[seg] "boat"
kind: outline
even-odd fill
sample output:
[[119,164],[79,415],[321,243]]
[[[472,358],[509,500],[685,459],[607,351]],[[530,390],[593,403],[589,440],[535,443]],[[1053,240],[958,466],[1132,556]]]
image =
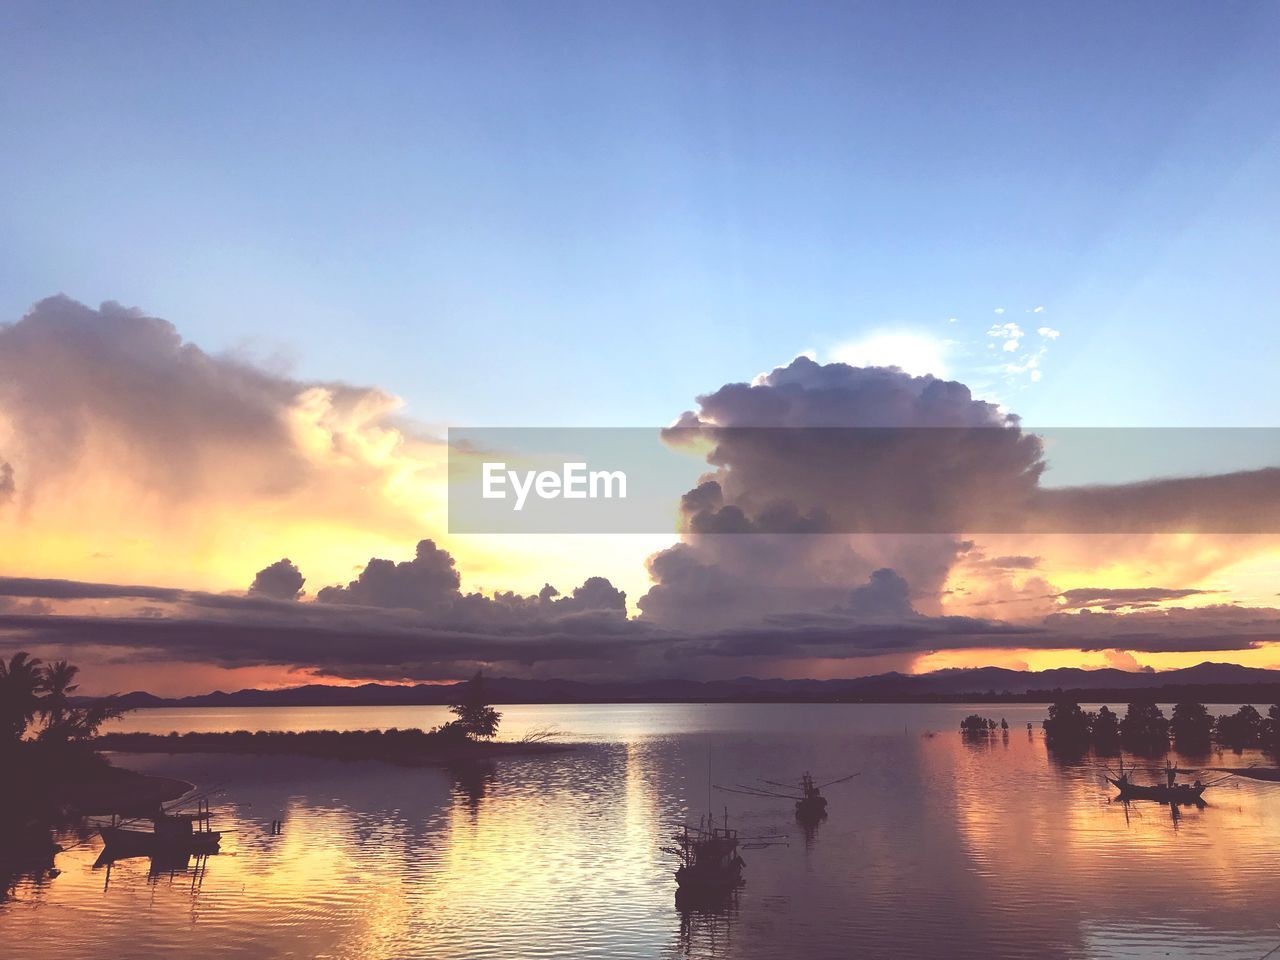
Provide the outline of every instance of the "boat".
[[801,795],[795,802],[796,817],[803,822],[811,822],[827,818],[827,799],[822,795],[820,787],[816,785],[810,773],[806,772],[802,776],[800,783]]
[[678,857],[678,865],[674,874],[678,889],[678,896],[712,896],[726,894],[743,884],[742,873],[746,863],[739,853],[738,830],[728,827],[728,816],[726,811],[723,827],[716,827],[713,821],[702,821],[697,828],[684,825],[673,837],[673,846],[662,847],[662,851]]
[[1202,796],[1207,786],[1198,780],[1190,784],[1176,782],[1177,768],[1170,764],[1166,764],[1166,784],[1136,784],[1131,782],[1121,760],[1120,771],[1116,777],[1106,776],[1106,780],[1119,790],[1119,799],[1123,801],[1136,800],[1149,800],[1161,803],[1180,804],[1203,804]]
[[811,774],[806,771],[801,777],[797,786],[794,782],[790,784],[764,779],[760,782],[766,786],[738,784],[732,787],[717,786],[716,790],[762,798],[788,799],[794,801],[796,819],[803,824],[812,825],[826,818],[828,802],[822,794],[822,788],[849,781],[861,773],[855,773],[820,784],[816,783]]
[[[100,827],[99,832],[105,844],[105,852],[114,858],[133,856],[163,854],[197,854],[217,852],[222,834],[211,829],[211,816],[207,799],[200,799],[194,813],[172,813],[161,809],[152,816],[125,821],[113,815],[111,823]],[[141,820],[149,820],[153,827],[149,830],[136,825]]]

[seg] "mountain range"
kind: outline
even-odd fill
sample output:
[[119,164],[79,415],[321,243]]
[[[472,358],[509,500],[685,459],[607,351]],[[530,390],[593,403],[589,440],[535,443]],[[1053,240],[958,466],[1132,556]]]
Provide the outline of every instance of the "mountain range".
[[[1039,671],[1024,671],[993,667],[942,670],[913,676],[894,672],[850,679],[798,680],[744,678],[710,681],[674,679],[610,681],[536,680],[508,678],[485,678],[488,697],[493,703],[782,702],[845,702],[1048,701],[1061,694],[1080,701],[1116,701],[1145,697],[1168,701],[1187,698],[1205,702],[1275,702],[1280,700],[1280,670],[1207,662],[1188,668],[1158,672],[1068,668]],[[247,689],[168,699],[140,691],[122,695],[121,702],[131,708],[186,707],[398,705],[437,705],[450,703],[456,696],[455,684],[396,685],[371,683],[357,686],[315,684],[281,689]]]

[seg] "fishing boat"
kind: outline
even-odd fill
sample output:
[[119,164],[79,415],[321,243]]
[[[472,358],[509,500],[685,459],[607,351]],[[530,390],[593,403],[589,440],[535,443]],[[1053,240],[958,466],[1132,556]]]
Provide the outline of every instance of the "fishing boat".
[[826,817],[828,803],[822,792],[823,788],[848,781],[861,774],[857,772],[819,785],[809,772],[804,772],[797,784],[788,784],[764,779],[760,782],[766,786],[737,784],[732,787],[717,785],[717,789],[727,792],[762,798],[788,799],[793,801],[797,820],[805,824],[815,824]]
[[813,821],[824,819],[827,815],[827,799],[822,795],[820,787],[816,785],[810,773],[806,772],[802,775],[800,783],[801,795],[795,802],[796,817],[802,821]]
[[[171,853],[186,853],[195,854],[216,852],[220,844],[221,833],[211,829],[211,816],[207,799],[196,800],[196,810],[192,813],[173,813],[161,809],[153,816],[124,821],[114,814],[110,824],[100,827],[99,832],[105,844],[105,852],[116,858],[131,856]],[[136,824],[149,820],[153,829],[146,829]]]
[[662,851],[678,857],[678,865],[674,874],[678,888],[678,894],[704,896],[724,894],[742,885],[742,873],[745,863],[739,852],[738,831],[728,826],[728,816],[726,811],[723,827],[718,827],[710,820],[701,821],[697,828],[684,825],[673,837],[674,845],[662,847]]
[[1150,800],[1161,803],[1182,804],[1203,804],[1202,796],[1207,786],[1198,780],[1190,784],[1176,782],[1177,768],[1170,764],[1166,764],[1166,782],[1162,784],[1136,784],[1131,782],[1121,760],[1119,775],[1106,777],[1107,781],[1117,788],[1120,800]]

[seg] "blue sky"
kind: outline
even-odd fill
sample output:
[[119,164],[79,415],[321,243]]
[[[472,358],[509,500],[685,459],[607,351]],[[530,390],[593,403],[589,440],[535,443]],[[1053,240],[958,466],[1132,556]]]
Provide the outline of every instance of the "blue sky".
[[[940,350],[949,375],[978,386],[1039,425],[1274,424],[1278,309],[1280,9],[1266,4],[363,4],[10,4],[0,36],[0,317],[14,320],[34,301],[59,290],[91,304],[113,298],[167,318],[205,348],[241,350],[304,375],[378,384],[403,396],[421,420],[477,425],[666,423],[703,393],[814,349],[820,359],[854,354],[879,333],[913,334]],[[1014,352],[988,329],[1012,321],[1024,332]],[[1036,355],[1042,379],[1002,369]]]

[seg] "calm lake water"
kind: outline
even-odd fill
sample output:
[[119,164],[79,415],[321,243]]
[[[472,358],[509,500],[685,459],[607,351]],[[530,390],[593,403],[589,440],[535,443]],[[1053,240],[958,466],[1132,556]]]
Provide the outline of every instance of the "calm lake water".
[[[89,833],[64,837],[57,878],[19,879],[0,909],[0,954],[21,958],[266,957],[396,958],[635,957],[760,958],[795,957],[1259,958],[1280,943],[1280,786],[1243,780],[1210,790],[1204,809],[1114,803],[1093,761],[1064,766],[1048,756],[1040,730],[1043,706],[643,705],[504,707],[503,735],[554,725],[580,746],[562,756],[506,759],[480,770],[403,769],[383,764],[217,755],[115,755],[119,765],[225,787],[214,807],[225,835],[220,855],[156,870],[146,858],[94,866],[102,844]],[[862,776],[829,790],[830,818],[806,837],[788,802],[712,792],[711,804],[746,834],[783,834],[788,844],[744,851],[746,884],[724,911],[680,912],[674,904],[673,863],[658,849],[678,824],[706,813],[709,785],[792,779],[806,769],[827,780],[860,769]],[[429,726],[445,718],[439,708],[139,710],[116,730],[335,729]],[[975,745],[955,732],[961,717],[973,711],[1008,719],[1014,729]],[[1197,764],[1241,766],[1267,759],[1247,752],[1196,759]]]

